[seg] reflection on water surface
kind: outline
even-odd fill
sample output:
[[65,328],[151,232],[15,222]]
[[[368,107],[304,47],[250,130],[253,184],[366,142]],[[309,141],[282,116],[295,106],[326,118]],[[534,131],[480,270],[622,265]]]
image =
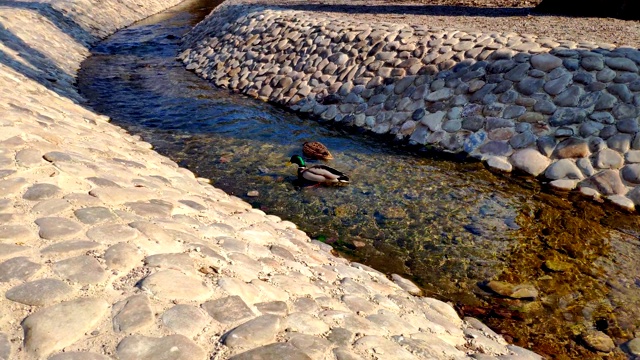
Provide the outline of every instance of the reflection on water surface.
[[[535,181],[491,173],[478,163],[461,163],[395,146],[383,144],[380,138],[340,130],[214,87],[186,70],[176,60],[179,37],[208,12],[216,1],[202,1],[178,7],[119,32],[96,47],[80,71],[79,88],[95,109],[113,118],[113,122],[141,135],[158,150],[203,177],[210,178],[215,186],[241,197],[258,208],[294,222],[313,237],[332,244],[344,254],[384,271],[401,273],[413,278],[431,295],[455,302],[463,312],[479,318],[510,337],[513,342],[556,358],[601,358],[580,343],[579,334],[589,328],[598,328],[621,342],[632,337],[638,327],[639,271],[635,265],[639,252],[637,216],[542,191]],[[300,153],[303,141],[318,140],[328,146],[335,157],[328,164],[347,173],[353,181],[349,186],[298,189],[294,184],[296,169],[284,165],[293,154]],[[540,294],[534,301],[498,297],[477,283],[489,279],[536,286]],[[247,197],[248,191],[258,191],[258,197]],[[612,358],[626,358],[619,350]]]

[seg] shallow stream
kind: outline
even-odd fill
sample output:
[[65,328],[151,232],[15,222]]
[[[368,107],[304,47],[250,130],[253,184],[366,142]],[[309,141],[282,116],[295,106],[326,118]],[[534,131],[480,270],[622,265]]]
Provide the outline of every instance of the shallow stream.
[[[640,253],[640,216],[546,190],[536,180],[489,172],[480,162],[466,162],[396,144],[382,138],[305,119],[280,108],[214,87],[176,62],[180,37],[208,13],[219,1],[193,0],[114,34],[93,49],[93,55],[83,63],[77,85],[95,110],[111,117],[114,123],[140,135],[160,152],[202,177],[211,178],[213,185],[242,198],[266,212],[293,221],[314,238],[330,243],[344,255],[389,273],[399,273],[413,279],[424,288],[427,295],[454,302],[462,313],[479,318],[513,342],[554,358],[602,358],[581,342],[579,334],[590,327],[603,330],[619,344],[640,334],[640,286],[640,267],[635,265]],[[296,168],[284,166],[291,155],[300,153],[303,141],[320,141],[329,147],[335,159],[327,164],[347,173],[353,181],[349,186],[302,188],[295,186]],[[487,279],[534,285],[540,293],[535,300],[520,300],[501,297],[478,284]],[[608,358],[627,358],[619,349]],[[246,195],[257,190],[259,196]]]

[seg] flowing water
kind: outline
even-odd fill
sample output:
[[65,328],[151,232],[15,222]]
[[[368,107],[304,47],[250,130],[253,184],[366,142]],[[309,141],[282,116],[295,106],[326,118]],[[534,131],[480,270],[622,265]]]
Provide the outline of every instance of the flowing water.
[[[640,270],[635,266],[640,250],[638,216],[545,190],[534,180],[489,172],[480,162],[466,162],[392,143],[386,139],[305,119],[279,108],[217,88],[188,71],[176,59],[180,37],[214,8],[220,1],[190,1],[114,34],[93,49],[93,55],[83,63],[77,84],[94,109],[111,117],[114,123],[140,135],[156,149],[202,177],[210,178],[215,186],[244,199],[257,208],[295,222],[312,237],[332,244],[341,254],[389,273],[400,273],[418,282],[428,295],[454,302],[462,313],[478,317],[517,344],[556,358],[601,358],[582,344],[578,335],[587,328],[598,328],[622,343],[640,331]],[[329,147],[335,159],[326,163],[350,175],[352,182],[349,186],[301,188],[296,185],[296,168],[284,166],[292,154],[300,153],[303,141],[320,141]],[[490,278],[517,284],[533,284],[540,292],[536,300],[517,300],[498,296],[479,284]],[[611,358],[626,358],[619,350]],[[246,195],[257,190],[258,196]]]

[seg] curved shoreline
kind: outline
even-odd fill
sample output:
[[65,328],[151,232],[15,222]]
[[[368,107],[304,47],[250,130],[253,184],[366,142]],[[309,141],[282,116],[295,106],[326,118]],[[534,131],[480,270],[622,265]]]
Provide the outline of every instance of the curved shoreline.
[[49,358],[54,359],[133,359],[169,356],[182,359],[229,358],[243,359],[249,356],[352,359],[373,354],[380,358],[467,358],[479,353],[536,360],[539,356],[519,347],[507,345],[504,339],[474,319],[461,320],[450,305],[434,299],[412,296],[420,291],[411,282],[395,276],[393,281],[373,269],[332,256],[329,246],[312,241],[293,224],[252,208],[246,203],[219,190],[151,149],[151,145],[108,123],[108,118],[83,107],[73,84],[78,65],[89,53],[87,47],[119,28],[178,3],[174,0],[113,1],[94,3],[14,3],[0,6],[1,44],[7,60],[0,63],[0,87],[7,102],[0,103],[0,285],[2,314],[0,318],[0,357],[15,359]]
[[464,153],[482,160],[498,171],[521,171],[548,181],[552,187],[563,190],[577,189],[587,196],[607,199],[619,206],[632,210],[640,203],[640,141],[638,122],[640,118],[640,49],[585,42],[559,41],[528,35],[472,32],[388,23],[367,23],[337,15],[321,15],[304,11],[227,2],[185,37],[185,50],[180,57],[188,68],[219,86],[282,105],[300,113],[349,126],[357,126],[379,134],[392,134],[398,139],[456,153]]

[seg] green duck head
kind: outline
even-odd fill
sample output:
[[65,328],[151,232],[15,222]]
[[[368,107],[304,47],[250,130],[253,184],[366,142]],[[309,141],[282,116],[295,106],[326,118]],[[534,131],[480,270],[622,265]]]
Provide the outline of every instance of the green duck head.
[[302,157],[298,155],[294,155],[290,158],[289,163],[290,164],[296,164],[300,167],[305,167],[306,165],[306,164]]

